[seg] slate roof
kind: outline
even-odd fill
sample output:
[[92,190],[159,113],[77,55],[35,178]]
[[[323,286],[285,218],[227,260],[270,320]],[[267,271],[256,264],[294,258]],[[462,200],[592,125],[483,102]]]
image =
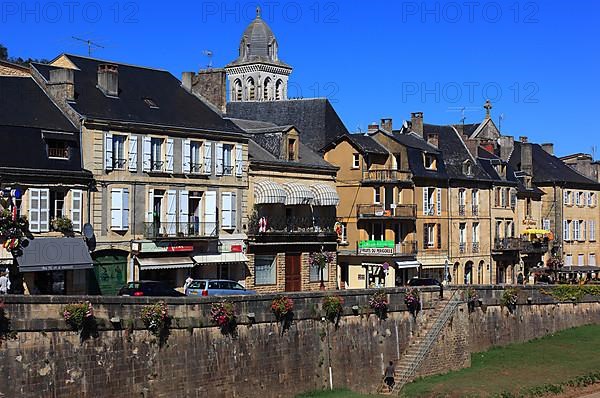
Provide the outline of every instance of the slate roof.
[[[66,54],[64,55],[80,69],[74,71],[75,89],[75,102],[71,104],[74,110],[88,118],[126,122],[160,125],[210,131],[241,132],[232,122],[224,119],[207,104],[181,87],[181,82],[167,71]],[[98,64],[108,64],[118,65],[118,78],[119,94],[118,98],[107,97],[97,86],[97,74]],[[42,64],[32,64],[48,81],[49,73],[53,66]],[[144,102],[147,97],[158,105],[158,109],[153,109]]]
[[[593,187],[593,189],[600,189],[600,185],[579,173],[567,165],[557,157],[548,153],[538,144],[532,144],[533,174],[533,183],[539,186],[555,184],[582,185]],[[514,149],[509,158],[509,162],[516,170],[521,161],[521,142],[514,142]]]
[[329,143],[342,134],[348,134],[348,131],[329,101],[324,98],[311,99],[268,101],[234,102],[227,103],[227,116],[233,118],[255,120],[273,123],[277,125],[294,125],[300,132],[302,142],[314,151],[320,152]]
[[61,112],[31,77],[0,77],[0,125],[7,126],[29,127],[42,129],[66,131],[78,131],[75,127]]

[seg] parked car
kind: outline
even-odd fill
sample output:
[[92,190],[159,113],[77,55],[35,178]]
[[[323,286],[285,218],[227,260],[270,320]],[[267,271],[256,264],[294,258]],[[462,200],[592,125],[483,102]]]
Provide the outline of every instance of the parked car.
[[201,280],[195,280],[190,283],[184,292],[189,296],[207,296],[236,295],[252,295],[257,294],[257,291],[245,289],[242,285],[237,282],[232,280],[212,279],[205,279]]
[[137,281],[129,282],[119,290],[118,295],[121,296],[156,296],[179,297],[183,297],[186,295],[168,286],[164,282],[158,281],[150,281],[146,280],[144,281]]
[[410,279],[408,282],[408,286],[441,286],[440,282],[436,279],[432,278],[418,278],[417,277]]

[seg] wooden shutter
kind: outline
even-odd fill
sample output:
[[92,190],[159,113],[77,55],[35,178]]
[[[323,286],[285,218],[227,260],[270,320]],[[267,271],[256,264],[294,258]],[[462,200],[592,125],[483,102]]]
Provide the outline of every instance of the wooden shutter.
[[429,212],[428,210],[429,206],[428,191],[428,187],[423,187],[423,214],[428,216]]
[[231,228],[235,228],[237,225],[237,221],[236,217],[237,213],[237,196],[235,192],[230,193],[231,209],[231,222],[230,224]]
[[242,145],[237,143],[236,148],[236,160],[235,164],[236,170],[236,176],[241,177],[243,174],[243,156]]
[[568,220],[563,220],[563,239],[566,240],[570,240],[570,230]]
[[151,223],[155,220],[153,218],[154,196],[154,189],[148,189],[148,195],[147,193],[148,199],[146,217],[146,222]]
[[132,134],[129,138],[129,156],[128,163],[129,171],[135,172],[137,171],[138,163],[138,137]]
[[437,196],[436,200],[437,204],[437,215],[440,216],[441,216],[442,210],[442,190],[441,188],[437,188]]
[[216,158],[215,173],[218,177],[219,176],[223,174],[223,145],[222,143],[218,143],[217,142],[215,152],[216,150]]
[[424,249],[428,248],[429,238],[429,233],[428,224],[423,224],[423,247]]
[[187,235],[189,230],[188,226],[189,222],[189,192],[182,189],[179,193],[179,225],[178,232],[183,233],[181,234]]
[[221,212],[222,228],[230,228],[232,223],[231,222],[231,212],[232,208],[231,203],[231,192],[223,192],[221,195],[222,199]]
[[579,222],[578,220],[574,220],[572,221],[573,225],[573,234],[574,232],[573,240],[579,240],[580,238],[580,233]]
[[183,139],[182,142],[182,173],[187,173],[191,172],[191,143],[189,139]]
[[150,172],[151,170],[151,137],[145,136],[143,138],[143,171],[146,172]]
[[217,191],[207,191],[204,195],[204,213],[205,229],[205,233],[208,237],[214,235],[217,231],[217,226],[216,222],[217,218]]
[[442,245],[442,239],[441,228],[441,224],[438,223],[436,226],[437,238],[437,248],[440,249],[441,249]]
[[82,194],[83,196],[82,190],[71,190],[71,218],[73,226],[73,230],[79,232],[82,230],[82,217],[81,219],[82,211]]
[[122,201],[121,210],[121,226],[122,230],[127,230],[129,226],[129,192],[127,188],[123,188],[121,197]]
[[49,202],[49,189],[40,189],[40,199],[39,204],[40,202],[39,216],[40,228],[40,232],[48,232],[49,230],[50,203]]
[[212,152],[213,142],[208,141],[203,145],[204,159],[204,165],[203,170],[204,174],[209,175],[213,174],[212,173]]
[[31,232],[40,232],[40,190],[38,189],[31,188],[27,191],[29,191],[29,228]]
[[582,241],[586,241],[587,239],[587,222],[584,220],[583,219],[580,223],[581,235],[581,239]]
[[166,143],[166,171],[172,173],[174,170],[174,140],[171,138],[167,138]]
[[113,137],[111,133],[107,132],[106,132],[104,136],[104,170],[109,171],[113,169]]
[[111,189],[111,230],[123,230],[122,225],[123,219],[122,214],[123,198],[123,194],[122,189],[118,188]]
[[177,217],[176,209],[177,199],[177,191],[173,190],[168,190],[166,194],[167,198],[166,226],[166,233],[170,236],[174,236],[176,231]]

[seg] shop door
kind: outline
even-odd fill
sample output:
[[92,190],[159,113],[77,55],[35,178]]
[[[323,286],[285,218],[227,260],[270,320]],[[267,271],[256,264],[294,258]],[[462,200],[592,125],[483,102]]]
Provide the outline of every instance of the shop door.
[[110,252],[105,252],[95,253],[94,257],[94,273],[93,271],[94,280],[91,284],[91,290],[96,290],[97,294],[106,295],[116,295],[121,287],[125,286],[127,273],[127,255],[122,252]]
[[285,261],[285,291],[292,292],[301,290],[301,270],[300,266],[301,262],[301,256],[298,254],[286,254]]

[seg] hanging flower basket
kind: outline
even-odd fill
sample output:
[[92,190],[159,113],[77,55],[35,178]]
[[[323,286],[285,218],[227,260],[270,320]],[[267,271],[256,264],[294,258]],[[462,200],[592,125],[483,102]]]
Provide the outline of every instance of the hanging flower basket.
[[97,333],[97,326],[92,305],[89,301],[68,304],[62,309],[61,314],[66,323],[72,330],[80,333],[80,340],[83,341]]
[[211,307],[210,315],[212,323],[219,327],[223,335],[230,335],[235,336],[237,333],[237,323],[235,315],[235,309],[233,303],[226,300],[222,302],[212,304]]
[[343,312],[343,305],[344,301],[342,297],[338,296],[327,296],[323,298],[322,306],[324,313],[326,319],[337,327],[340,319]]
[[413,288],[408,290],[405,296],[404,300],[407,307],[411,314],[416,317],[421,308],[420,298],[419,297],[420,295],[417,289]]
[[518,301],[518,290],[515,288],[506,288],[504,291],[500,301],[501,306],[507,308],[510,313],[513,313],[516,308]]
[[293,309],[294,305],[293,300],[285,296],[277,296],[272,302],[271,309],[277,321],[281,323],[282,335],[288,330],[292,323],[293,317]]
[[384,291],[380,291],[375,293],[370,297],[369,301],[369,305],[377,317],[381,320],[387,319],[388,307],[389,305],[387,295]]
[[171,318],[168,313],[168,307],[166,303],[161,301],[154,304],[143,306],[141,313],[141,319],[148,331],[157,338],[160,346],[164,345],[166,342],[170,333],[169,329],[171,322]]

